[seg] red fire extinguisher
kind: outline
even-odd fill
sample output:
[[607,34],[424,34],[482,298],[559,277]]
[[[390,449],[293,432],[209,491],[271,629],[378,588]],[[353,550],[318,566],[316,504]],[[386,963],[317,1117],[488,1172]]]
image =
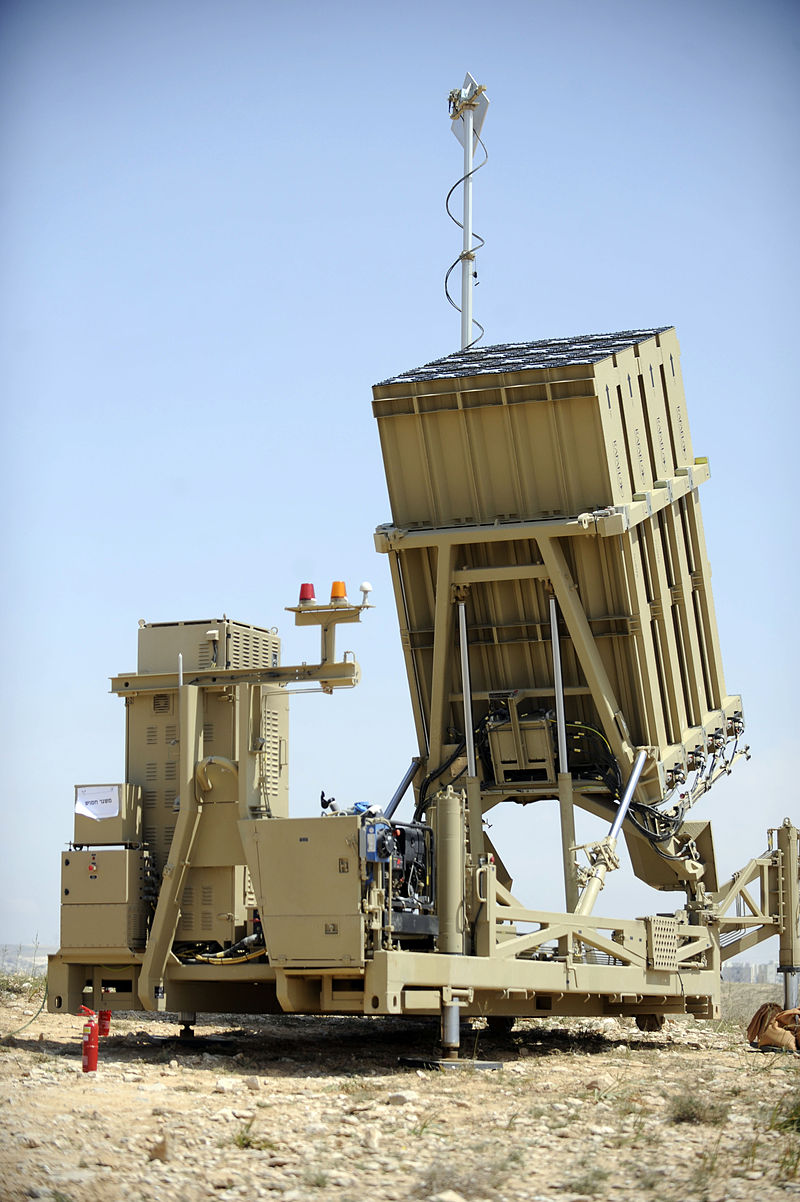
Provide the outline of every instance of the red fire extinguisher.
[[95,1012],[82,1005],[81,1010],[86,1016],[86,1021],[83,1028],[82,1045],[82,1072],[96,1072],[98,1063],[98,1024]]
[[110,1032],[111,1010],[100,1010],[98,1016],[98,1032],[100,1039],[108,1036]]

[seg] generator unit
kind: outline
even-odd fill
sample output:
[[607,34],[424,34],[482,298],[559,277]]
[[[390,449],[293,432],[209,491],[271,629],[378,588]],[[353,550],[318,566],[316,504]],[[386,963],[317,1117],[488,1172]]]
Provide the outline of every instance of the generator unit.
[[[326,802],[318,818],[289,817],[288,702],[292,684],[314,684],[326,693],[359,683],[360,669],[349,654],[336,659],[336,626],[361,620],[370,588],[352,605],[339,581],[322,605],[307,585],[292,612],[297,625],[320,627],[319,663],[282,666],[277,632],[226,619],[140,625],[137,671],[111,680],[126,712],[126,766],[120,783],[77,786],[72,843],[63,858],[61,947],[49,964],[49,1008],[76,1013],[79,1007],[178,1011],[186,1024],[200,1011],[437,1015],[449,1056],[457,1054],[461,1016],[628,1015],[652,1030],[671,1014],[718,1017],[722,961],[776,934],[789,1006],[800,969],[798,831],[788,818],[770,833],[768,851],[725,880],[717,872],[710,824],[689,811],[747,753],[742,699],[726,690],[699,499],[710,468],[692,449],[675,331],[667,327],[464,350],[385,381],[373,392],[392,514],[374,537],[390,566],[417,740],[408,771],[391,798],[350,806]],[[515,807],[532,862],[555,856],[564,869],[564,908],[557,912],[519,901],[485,818],[498,805]],[[594,911],[624,835],[637,877],[679,897],[667,912],[636,918],[599,917]],[[559,813],[560,847],[541,847],[524,829],[529,807],[553,806]],[[606,821],[608,833],[580,847],[574,834],[576,806]]]

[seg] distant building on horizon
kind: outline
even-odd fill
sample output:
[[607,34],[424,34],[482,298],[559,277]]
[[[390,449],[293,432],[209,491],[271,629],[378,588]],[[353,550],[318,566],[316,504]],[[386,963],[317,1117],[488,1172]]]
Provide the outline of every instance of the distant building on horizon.
[[734,962],[724,966],[722,970],[722,980],[728,982],[756,984],[776,984],[779,980],[777,961],[766,963]]

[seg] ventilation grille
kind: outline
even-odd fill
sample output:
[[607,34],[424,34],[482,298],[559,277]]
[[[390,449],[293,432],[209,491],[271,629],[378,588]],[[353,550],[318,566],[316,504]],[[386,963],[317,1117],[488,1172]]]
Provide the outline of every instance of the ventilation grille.
[[279,661],[277,638],[269,632],[253,627],[247,627],[237,624],[231,624],[228,648],[229,668],[264,668],[277,666]]
[[196,661],[198,668],[202,670],[206,670],[215,666],[214,655],[214,643],[206,638],[197,643]]
[[264,750],[262,755],[263,769],[263,782],[265,790],[268,796],[274,796],[278,793],[280,777],[280,729],[278,712],[264,708],[262,724],[262,736],[264,740]]
[[[223,618],[199,621],[157,624],[140,628],[138,668],[139,673],[177,673],[178,656],[182,656],[184,672],[210,672],[241,668],[269,668],[279,664],[279,640],[272,631]],[[151,701],[153,712],[166,714],[175,712],[175,699],[171,692],[154,693]],[[208,636],[212,633],[218,634],[216,639]]]
[[647,919],[648,949],[648,960],[654,969],[665,971],[675,971],[677,967],[677,953],[678,947],[677,924],[674,918],[663,916],[652,916]]

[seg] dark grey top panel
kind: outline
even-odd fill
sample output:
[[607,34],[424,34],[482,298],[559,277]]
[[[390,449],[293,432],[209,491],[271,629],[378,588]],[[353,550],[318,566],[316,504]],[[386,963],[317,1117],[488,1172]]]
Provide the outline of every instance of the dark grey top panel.
[[443,378],[459,378],[468,376],[591,363],[601,361],[615,353],[660,334],[672,326],[632,330],[613,333],[589,335],[478,347],[456,352],[381,382],[381,385],[422,381]]

